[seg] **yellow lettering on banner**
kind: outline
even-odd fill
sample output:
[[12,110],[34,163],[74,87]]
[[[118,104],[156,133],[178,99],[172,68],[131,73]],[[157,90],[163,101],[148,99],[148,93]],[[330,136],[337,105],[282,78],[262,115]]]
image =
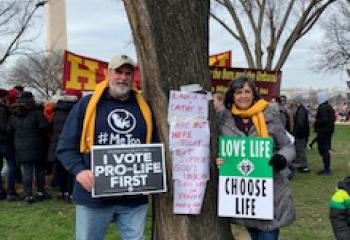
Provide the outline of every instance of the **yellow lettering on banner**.
[[225,69],[223,69],[223,71],[222,78],[225,79],[233,80],[235,77],[235,73],[236,72]]
[[222,78],[222,74],[221,70],[215,69],[213,70],[211,70],[212,79],[217,79],[218,80]]
[[268,95],[269,93],[269,89],[265,88],[259,88],[259,92],[258,90],[259,94],[265,95]]
[[216,57],[209,57],[209,64],[210,66],[214,65],[217,61]]
[[218,67],[219,66],[225,67],[226,63],[226,62],[228,59],[228,55],[222,55],[221,57],[220,55],[218,59],[219,61]]
[[255,79],[256,77],[256,75],[254,71],[247,71],[246,74],[246,76],[252,79]]
[[236,77],[246,76],[245,75],[247,74],[244,72],[236,72]]
[[224,52],[226,53],[210,56],[209,57],[209,66],[214,66],[227,67],[226,64],[226,62],[230,60],[230,53],[228,52]]
[[228,87],[219,85],[217,86],[216,87],[216,91],[219,92],[225,93],[227,91]]
[[257,71],[257,81],[266,82],[277,82],[277,78],[276,74],[264,72],[262,71]]
[[[96,71],[98,68],[98,64],[96,61],[88,60],[89,59],[82,60],[84,59],[76,56],[70,55],[69,55],[67,59],[68,61],[71,65],[69,81],[67,81],[66,87],[69,89],[75,89],[92,90],[95,88],[96,84]],[[89,69],[81,69],[78,64],[82,64],[84,65]],[[83,84],[80,80],[79,82],[79,78],[85,78],[86,80],[84,84],[84,86],[81,85]]]

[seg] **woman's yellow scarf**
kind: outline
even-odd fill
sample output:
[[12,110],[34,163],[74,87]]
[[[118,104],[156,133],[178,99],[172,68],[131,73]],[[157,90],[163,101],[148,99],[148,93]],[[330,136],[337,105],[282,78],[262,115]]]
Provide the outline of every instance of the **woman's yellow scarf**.
[[[92,146],[94,143],[95,121],[96,117],[96,107],[101,97],[105,90],[108,86],[108,80],[104,80],[97,85],[95,90],[87,106],[87,107],[84,119],[82,133],[81,137],[80,150],[81,153],[86,153],[90,151]],[[146,123],[147,128],[146,137],[146,143],[151,143],[153,125],[152,124],[152,118],[151,111],[147,103],[144,99],[140,92],[134,87],[132,89],[135,93],[136,99],[141,111]]]
[[262,99],[260,99],[253,105],[248,109],[246,110],[241,110],[237,109],[235,105],[233,104],[231,111],[234,115],[238,115],[242,118],[251,118],[258,135],[258,136],[263,137],[268,137],[268,132],[265,120],[263,113],[263,110],[267,107],[268,103],[268,102]]

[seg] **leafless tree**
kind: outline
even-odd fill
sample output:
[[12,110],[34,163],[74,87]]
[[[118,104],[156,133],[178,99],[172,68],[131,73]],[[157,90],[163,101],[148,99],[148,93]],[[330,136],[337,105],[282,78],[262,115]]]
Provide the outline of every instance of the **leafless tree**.
[[323,42],[317,47],[314,50],[317,56],[317,62],[314,67],[316,71],[322,70],[326,72],[332,72],[346,69],[350,64],[350,0],[345,0],[338,3],[334,8],[333,12],[327,20],[328,21],[324,21],[325,36]]
[[[212,0],[214,7],[212,7],[211,16],[215,20],[228,31],[231,36],[240,44],[242,48],[249,67],[270,70],[280,70],[285,62],[296,42],[306,34],[314,25],[318,20],[326,8],[334,2],[340,0],[242,0]],[[228,13],[228,17],[225,17],[225,13]]]
[[45,52],[40,54],[26,55],[20,58],[12,68],[7,71],[5,78],[8,84],[13,85],[19,84],[31,89],[37,93],[41,99],[48,99],[60,89],[61,89],[61,83],[63,71],[63,53],[49,53]]
[[27,44],[33,41],[33,37],[27,37],[26,34],[30,28],[34,14],[39,7],[44,5],[48,1],[38,1],[8,0],[2,0],[0,3],[0,34],[1,38],[0,45],[0,65],[2,65],[10,56],[23,53],[27,51],[25,51]]
[[[134,41],[137,51],[142,80],[142,89],[153,110],[160,138],[166,147],[166,159],[168,192],[154,197],[154,223],[153,228],[154,232],[153,239],[164,240],[182,240],[186,239],[195,240],[214,240],[218,239],[225,240],[233,240],[228,219],[217,217],[217,189],[218,183],[217,170],[214,159],[217,155],[215,150],[217,147],[214,121],[211,121],[213,132],[211,136],[212,160],[210,164],[210,179],[207,186],[201,214],[197,215],[177,215],[173,213],[173,198],[172,159],[169,150],[169,129],[167,119],[168,90],[178,90],[180,86],[198,82],[205,90],[211,90],[210,76],[208,64],[208,24],[210,0],[164,0],[160,1],[148,0],[124,0],[125,5],[133,34]],[[211,120],[215,119],[212,111]]]

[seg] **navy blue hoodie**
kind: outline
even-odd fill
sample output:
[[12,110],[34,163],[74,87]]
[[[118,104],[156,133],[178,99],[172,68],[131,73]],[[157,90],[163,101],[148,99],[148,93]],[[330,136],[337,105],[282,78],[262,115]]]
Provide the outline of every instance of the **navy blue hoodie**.
[[[128,100],[123,101],[113,98],[109,93],[107,88],[103,94],[97,105],[96,112],[95,132],[94,139],[94,145],[110,145],[133,144],[142,144],[146,143],[146,123],[143,117],[135,96],[132,91]],[[87,106],[91,96],[91,94],[81,99],[72,109],[66,121],[58,142],[57,151],[57,157],[68,170],[75,176],[82,170],[90,169],[90,153],[84,154],[80,153],[80,142],[82,131],[84,118]],[[92,198],[91,193],[87,191],[75,180],[73,194],[73,201],[77,204],[92,207],[102,207],[111,204],[117,204],[129,206],[135,206],[147,203],[147,196],[141,195],[124,196],[108,198]],[[152,142],[158,142],[157,132],[152,118],[153,123]]]

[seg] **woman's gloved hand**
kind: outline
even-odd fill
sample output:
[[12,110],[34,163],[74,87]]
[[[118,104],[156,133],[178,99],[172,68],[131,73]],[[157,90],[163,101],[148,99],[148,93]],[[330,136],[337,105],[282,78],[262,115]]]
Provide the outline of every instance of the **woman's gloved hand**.
[[269,166],[270,165],[273,167],[274,171],[278,172],[285,168],[287,164],[286,158],[282,155],[280,154],[276,154],[274,155],[273,155],[269,162]]

